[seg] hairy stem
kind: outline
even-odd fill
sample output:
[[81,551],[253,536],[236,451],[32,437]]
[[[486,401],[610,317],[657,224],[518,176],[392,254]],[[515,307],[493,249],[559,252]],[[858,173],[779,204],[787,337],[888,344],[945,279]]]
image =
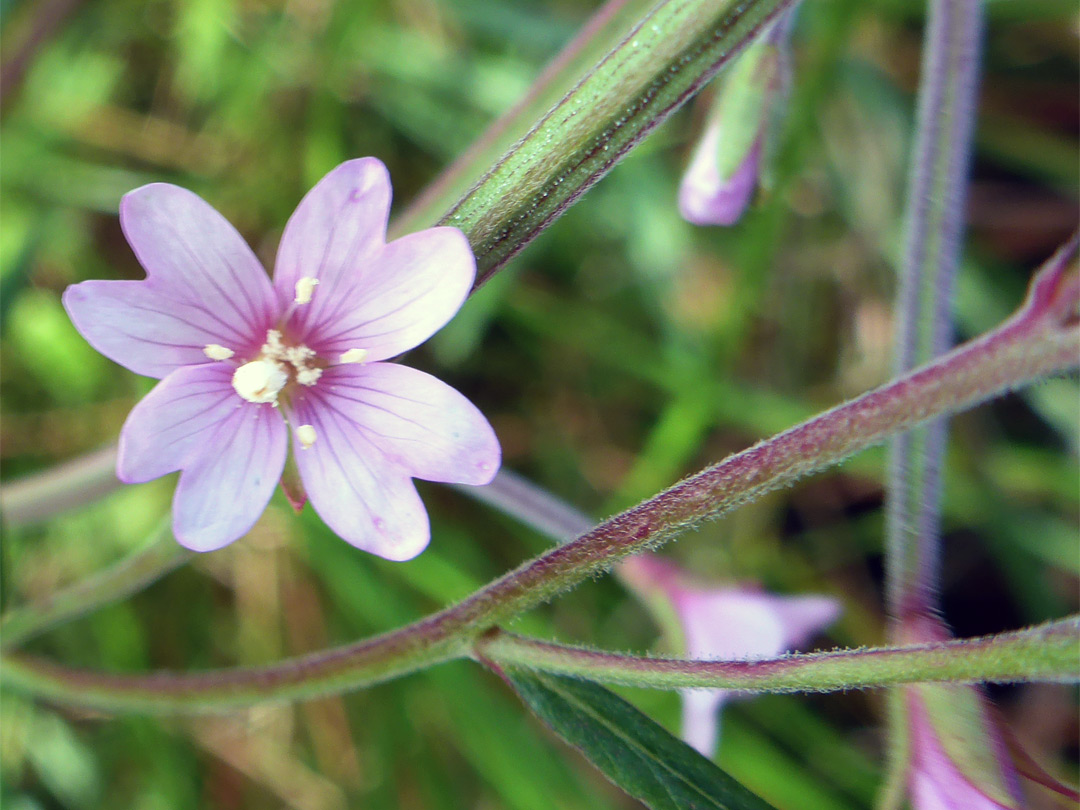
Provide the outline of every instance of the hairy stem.
[[664,0],[645,16],[608,55],[594,67],[438,222],[460,228],[472,243],[477,259],[478,287],[558,217],[641,140],[704,85],[758,35],[778,14],[794,5],[794,0]]
[[713,687],[764,692],[822,692],[920,682],[945,681],[955,683],[1047,681],[1074,682],[1080,678],[1075,665],[1080,652],[1080,615],[996,636],[913,645],[791,655],[769,660],[743,661],[707,661],[626,655],[558,644],[495,631],[478,642],[477,655],[503,666],[522,666],[591,680],[640,687],[668,689]]
[[667,541],[702,520],[718,516],[769,491],[928,420],[964,408],[1036,378],[1075,366],[1080,355],[1080,330],[1076,314],[1080,280],[1061,263],[1072,254],[1064,250],[1037,277],[1025,307],[1001,327],[888,384],[731,457],[506,574],[458,604],[411,625],[374,638],[265,667],[187,674],[113,675],[67,669],[15,655],[8,656],[0,678],[27,691],[66,702],[116,710],[172,709],[193,711],[232,708],[265,701],[307,698],[358,688],[470,652],[477,636],[611,566],[617,559]]
[[[979,48],[982,31],[982,0],[930,0],[907,204],[904,253],[901,268],[895,372],[902,373],[944,352],[951,342],[951,290],[961,250],[967,181],[979,75]],[[897,620],[908,614],[927,615],[936,609],[940,548],[940,471],[946,438],[946,421],[936,420],[892,440],[887,511],[887,597],[889,609]]]

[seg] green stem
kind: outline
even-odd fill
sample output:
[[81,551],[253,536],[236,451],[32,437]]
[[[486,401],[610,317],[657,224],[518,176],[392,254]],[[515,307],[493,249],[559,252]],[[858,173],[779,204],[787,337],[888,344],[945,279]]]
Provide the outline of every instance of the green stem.
[[426,227],[446,214],[476,183],[495,164],[598,63],[625,38],[626,34],[655,4],[655,0],[608,0],[543,70],[520,101],[490,125],[470,147],[421,192],[391,224],[391,235],[398,236]]
[[1080,677],[1075,666],[1080,655],[1080,615],[1000,635],[924,644],[791,655],[776,659],[747,661],[701,661],[619,654],[531,639],[496,630],[478,642],[477,655],[504,666],[522,666],[591,680],[637,687],[669,689],[712,687],[760,692],[823,692],[920,682],[1003,683],[1038,681],[1076,682]]
[[477,286],[482,284],[553,221],[619,161],[635,145],[693,95],[760,33],[773,18],[793,5],[793,0],[664,0],[636,25],[616,48],[586,74],[438,223],[458,227],[468,236],[477,257]]
[[134,594],[191,559],[195,554],[180,546],[174,539],[171,530],[171,518],[167,515],[145,545],[127,557],[92,576],[39,600],[13,608],[5,613],[0,621],[0,649],[11,649],[59,624],[90,612],[104,605]]
[[20,689],[67,703],[117,710],[206,710],[234,708],[265,701],[308,698],[355,689],[469,653],[477,636],[611,566],[619,558],[663,543],[705,519],[718,516],[813,471],[836,462],[922,422],[968,407],[1010,388],[1074,366],[1080,356],[1080,328],[1075,317],[1080,285],[1076,275],[1055,264],[1037,277],[1027,303],[1016,316],[996,330],[945,355],[937,361],[731,457],[643,503],[608,520],[573,541],[553,549],[487,585],[461,603],[408,626],[371,639],[264,667],[188,674],[116,675],[73,670],[18,656],[8,656],[0,680]]

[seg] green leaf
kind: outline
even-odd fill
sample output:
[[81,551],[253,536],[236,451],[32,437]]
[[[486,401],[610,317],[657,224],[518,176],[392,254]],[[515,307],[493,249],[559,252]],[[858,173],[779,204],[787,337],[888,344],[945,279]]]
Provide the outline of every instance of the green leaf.
[[616,785],[654,810],[709,810],[768,810],[770,806],[738,783],[699,753],[675,737],[623,699],[595,683],[532,670],[505,668],[502,674],[534,712],[562,738],[578,749]]

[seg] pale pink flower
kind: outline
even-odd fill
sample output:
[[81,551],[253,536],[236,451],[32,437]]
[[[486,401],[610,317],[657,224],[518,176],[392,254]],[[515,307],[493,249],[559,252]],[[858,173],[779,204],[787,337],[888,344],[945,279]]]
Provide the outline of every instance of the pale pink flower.
[[771,129],[786,96],[791,72],[789,41],[794,18],[791,11],[784,15],[756,42],[750,45],[718,79],[719,86],[703,133],[680,183],[678,199],[680,215],[694,225],[732,225],[740,219],[749,205],[762,173],[762,163]]
[[287,224],[279,245],[273,282],[237,231],[213,208],[192,192],[169,184],[149,184],[124,196],[119,217],[126,237],[148,275],[144,281],[88,281],[68,287],[62,300],[76,327],[97,350],[132,371],[162,380],[132,411],[121,432],[117,476],[126,483],[143,482],[180,469],[173,510],[174,533],[180,543],[199,552],[220,548],[246,533],[261,515],[284,469],[289,441],[309,500],[331,529],[355,546],[392,560],[410,559],[429,543],[429,521],[411,478],[479,485],[491,481],[500,463],[499,443],[484,416],[458,392],[423,372],[385,361],[417,346],[445,324],[460,308],[475,278],[475,261],[466,238],[457,228],[437,227],[385,243],[391,188],[386,167],[375,158],[363,158],[337,166],[307,194]]
[[[1005,746],[1003,734],[983,693],[975,686],[951,684],[917,684],[903,688],[903,706],[907,729],[907,787],[914,810],[1016,810],[1024,805],[1017,770]],[[897,631],[898,640],[910,644],[945,642],[952,636],[937,616],[912,614],[905,616]]]
[[730,174],[722,174],[717,157],[722,136],[720,117],[714,116],[707,126],[695,150],[690,163],[680,183],[678,201],[681,216],[693,225],[732,225],[740,219],[748,206],[758,183],[763,142],[762,132],[739,164]]
[[[909,732],[910,758],[908,773],[908,785],[914,810],[1014,810],[1019,806],[1012,797],[1001,796],[1009,803],[1001,803],[989,797],[984,786],[981,790],[966,776],[945,750],[916,687],[909,687],[905,692]],[[1004,756],[998,764],[999,772],[1010,777],[1009,787],[1016,791],[1016,778],[1012,766]],[[988,740],[989,748],[1000,750],[1000,741]],[[952,717],[952,723],[964,722],[964,718]],[[971,687],[956,687],[963,690]]]
[[[682,570],[657,556],[645,554],[627,559],[619,568],[619,576],[644,598],[660,617],[673,614],[683,637],[683,652],[688,658],[704,660],[748,660],[773,657],[804,645],[839,616],[841,606],[837,599],[823,595],[775,596],[753,586],[706,587]],[[683,739],[708,757],[715,751],[718,737],[718,712],[725,701],[748,694],[719,689],[683,689]]]

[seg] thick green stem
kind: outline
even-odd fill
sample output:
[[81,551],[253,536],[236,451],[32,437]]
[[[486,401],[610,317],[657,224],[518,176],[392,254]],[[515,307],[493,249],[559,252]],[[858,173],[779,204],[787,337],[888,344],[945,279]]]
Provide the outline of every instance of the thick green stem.
[[477,645],[477,654],[500,665],[523,666],[591,680],[640,687],[669,689],[713,687],[764,692],[822,692],[932,681],[959,683],[1047,681],[1076,682],[1080,677],[1075,665],[1080,657],[1080,615],[996,636],[905,646],[823,652],[756,661],[700,661],[618,654],[552,643],[494,630]]
[[688,99],[757,36],[774,17],[793,5],[793,0],[667,0],[658,4],[643,20],[507,153],[439,223],[462,228],[472,244],[477,258],[479,287],[615,165],[626,153]]

